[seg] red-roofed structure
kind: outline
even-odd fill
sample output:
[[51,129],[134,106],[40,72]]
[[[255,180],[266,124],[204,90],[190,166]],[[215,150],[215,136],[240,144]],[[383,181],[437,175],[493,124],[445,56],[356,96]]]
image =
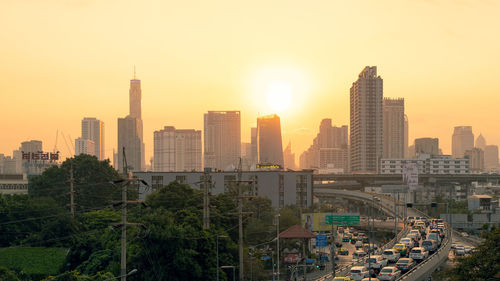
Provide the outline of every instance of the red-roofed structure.
[[299,224],[292,226],[279,234],[279,238],[282,239],[309,239],[317,237],[314,233],[307,229],[300,226]]

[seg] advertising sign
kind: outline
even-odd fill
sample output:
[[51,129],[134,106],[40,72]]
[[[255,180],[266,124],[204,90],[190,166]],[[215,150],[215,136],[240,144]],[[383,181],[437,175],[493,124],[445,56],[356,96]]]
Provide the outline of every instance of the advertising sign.
[[419,186],[418,183],[418,164],[416,163],[405,163],[403,166],[403,182],[405,182],[408,186],[410,190],[417,190]]
[[325,222],[325,215],[328,213],[304,213],[306,214],[302,214],[302,226],[307,229],[314,232],[325,231],[331,231],[332,229],[332,225],[327,225]]
[[334,213],[330,214],[325,215],[325,224],[330,225],[360,225],[360,214],[358,213]]

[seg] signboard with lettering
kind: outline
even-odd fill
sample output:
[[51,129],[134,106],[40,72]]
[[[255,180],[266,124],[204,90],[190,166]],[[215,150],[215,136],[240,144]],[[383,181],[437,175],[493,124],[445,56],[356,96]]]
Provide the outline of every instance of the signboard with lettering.
[[325,215],[325,224],[328,225],[360,225],[360,214],[358,213],[331,213],[333,214],[329,214]]
[[32,152],[26,152],[22,151],[22,160],[26,160],[29,162],[33,160],[35,161],[39,160],[46,161],[46,160],[55,161],[59,160],[59,151],[55,153],[43,152],[44,151]]
[[316,244],[314,244],[318,247],[326,247],[327,245],[327,235],[316,235]]
[[281,166],[276,164],[256,164],[256,168],[259,169],[281,169]]
[[419,186],[418,183],[418,164],[416,163],[405,163],[403,166],[403,182],[405,182],[408,186],[410,190],[417,190]]

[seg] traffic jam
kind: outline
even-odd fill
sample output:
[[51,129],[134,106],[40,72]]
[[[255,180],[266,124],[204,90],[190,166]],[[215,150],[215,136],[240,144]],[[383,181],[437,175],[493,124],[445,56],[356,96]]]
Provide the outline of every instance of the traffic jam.
[[[444,221],[440,219],[428,219],[424,217],[410,217],[407,218],[407,223],[410,229],[406,237],[402,238],[390,249],[386,249],[379,254],[373,255],[377,249],[369,246],[366,235],[357,235],[344,231],[342,239],[342,243],[353,243],[357,249],[353,254],[353,261],[356,266],[352,266],[346,276],[337,276],[332,280],[369,280],[373,281],[382,280],[396,280],[416,266],[438,250],[445,236],[446,229]],[[346,255],[343,251],[344,247],[338,251],[338,255]]]

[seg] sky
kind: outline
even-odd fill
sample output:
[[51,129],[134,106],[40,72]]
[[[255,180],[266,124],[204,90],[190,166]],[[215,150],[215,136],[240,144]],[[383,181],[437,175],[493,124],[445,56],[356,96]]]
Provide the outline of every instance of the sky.
[[471,125],[476,138],[481,132],[488,143],[500,145],[499,115],[500,93],[500,35],[500,1],[490,0],[348,0],[303,1],[295,0],[213,1],[121,0],[3,0],[0,12],[0,52],[2,56],[0,67],[0,152],[9,155],[25,140],[43,140],[45,151],[52,151],[59,131],[57,149],[65,156],[69,155],[75,139],[81,135],[81,118],[94,117],[104,121],[106,156],[112,158],[113,149],[117,146],[117,118],[128,115],[128,91],[135,64],[138,78],[142,81],[142,105],[147,160],[153,155],[153,132],[167,126],[183,129],[203,129],[203,114],[209,110],[241,110],[242,141],[250,141],[250,127],[255,126],[257,117],[275,112],[266,102],[268,86],[279,82],[288,86],[290,97],[290,106],[278,113],[281,117],[284,147],[290,140],[297,157],[312,143],[322,118],[331,118],[334,125],[349,125],[349,89],[364,67],[376,65],[384,83],[384,97],[405,97],[406,113],[409,119],[410,142],[419,137],[438,137],[444,153],[451,154],[451,137],[454,126]]

